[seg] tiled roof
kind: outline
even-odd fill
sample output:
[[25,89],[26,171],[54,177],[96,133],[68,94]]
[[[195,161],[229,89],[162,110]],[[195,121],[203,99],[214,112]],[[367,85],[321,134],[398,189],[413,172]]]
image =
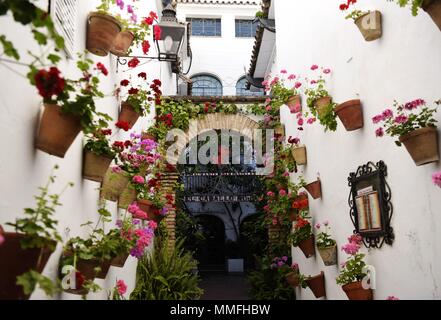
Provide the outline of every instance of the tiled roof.
[[256,0],[177,0],[178,3],[199,4],[220,4],[239,5],[258,5],[260,1]]

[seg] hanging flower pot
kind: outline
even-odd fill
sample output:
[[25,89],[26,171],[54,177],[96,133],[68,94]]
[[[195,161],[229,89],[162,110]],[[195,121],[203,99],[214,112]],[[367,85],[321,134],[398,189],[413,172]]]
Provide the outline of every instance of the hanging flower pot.
[[76,116],[68,114],[62,112],[59,106],[52,104],[45,104],[43,113],[41,118],[36,141],[36,148],[49,154],[62,158],[64,158],[65,154],[75,139],[82,129],[80,119]]
[[136,190],[132,187],[131,186],[130,182],[123,191],[119,197],[118,202],[118,208],[125,209],[136,200],[137,195]]
[[323,97],[316,100],[314,104],[317,111],[319,117],[322,117],[327,113],[329,105],[332,104],[332,97],[326,96],[327,97]]
[[123,56],[127,56],[128,55],[128,51],[131,46],[134,39],[134,34],[130,31],[120,31],[116,37],[112,47],[110,51],[113,55],[121,57]]
[[113,159],[114,158],[106,155],[98,155],[91,151],[86,151],[85,149],[83,157],[83,178],[94,181],[98,182],[102,182],[105,175]]
[[118,121],[124,121],[128,123],[129,125],[129,129],[131,129],[138,119],[140,115],[134,109],[129,103],[125,102],[123,102],[121,106],[121,108],[119,116]]
[[307,164],[307,159],[306,146],[292,146],[291,152],[293,157],[297,164],[298,165],[303,165]]
[[317,199],[321,198],[322,195],[321,190],[321,183],[320,179],[317,179],[317,180],[313,182],[308,184],[304,187],[313,198],[313,199]]
[[347,131],[351,131],[359,129],[363,127],[363,116],[360,99],[354,99],[356,100],[351,100],[339,105],[335,108],[335,112],[340,119]]
[[308,286],[311,290],[316,298],[325,297],[326,297],[325,281],[324,272],[322,271],[319,275],[305,279],[306,282]]
[[335,244],[334,246],[325,248],[322,248],[318,247],[318,250],[321,257],[326,267],[327,266],[336,265],[337,263],[337,247]]
[[313,234],[311,237],[305,240],[301,241],[298,245],[298,246],[302,251],[307,259],[311,257],[314,256],[315,253],[314,236]]
[[381,38],[382,34],[382,19],[381,12],[377,11],[370,11],[356,19],[355,23],[359,29],[363,36],[366,41],[372,41]]
[[114,172],[110,167],[106,173],[103,180],[101,191],[101,198],[111,201],[117,201],[129,182],[129,179],[124,171],[120,171]]
[[294,95],[296,96],[291,96],[287,101],[286,103],[289,108],[291,113],[297,113],[301,111],[302,110],[301,101],[301,96],[299,95]]
[[104,279],[106,278],[111,265],[111,260],[104,260],[102,261],[98,261],[98,263],[97,263],[100,268],[100,269],[96,274],[96,278],[100,279]]
[[143,211],[147,213],[148,217],[149,218],[146,219],[155,221],[159,223],[164,217],[165,216],[160,215],[159,212],[158,208],[155,207],[151,201],[147,200],[138,200],[138,202],[137,203],[139,208]]
[[145,132],[143,132],[142,135],[142,140],[151,140],[156,141],[156,137],[149,133]]
[[96,55],[101,56],[107,56],[114,43],[115,40],[121,30],[121,26],[118,20],[112,16],[104,13],[93,12],[88,15],[87,24],[87,33],[86,46],[87,50]]
[[439,0],[423,0],[422,7],[423,10],[427,12],[438,27],[441,32],[441,1]]
[[[49,247],[26,249],[21,249],[21,241],[25,238],[24,234],[9,232],[4,232],[0,225],[0,234],[4,237],[4,241],[0,246],[0,300],[21,300],[30,298],[22,291],[22,286],[17,285],[17,277],[33,269],[40,273],[43,272],[44,269],[50,256],[53,252]],[[54,247],[57,243],[53,242],[52,246]]]
[[127,259],[128,259],[129,253],[122,253],[111,260],[111,266],[123,268]]
[[294,288],[298,287],[300,283],[300,274],[297,272],[291,272],[286,275],[286,280],[290,286],[291,285]]
[[359,282],[355,282],[348,284],[342,286],[342,288],[345,292],[349,299],[350,300],[373,300],[373,290],[371,289],[365,289],[362,287],[362,283],[360,280]]
[[403,143],[417,166],[439,161],[438,138],[438,133],[436,128],[429,127],[425,127],[413,131],[407,134],[403,135],[399,137],[400,142]]
[[275,128],[274,129],[274,134],[280,136],[285,136],[285,125],[281,124],[279,125]]

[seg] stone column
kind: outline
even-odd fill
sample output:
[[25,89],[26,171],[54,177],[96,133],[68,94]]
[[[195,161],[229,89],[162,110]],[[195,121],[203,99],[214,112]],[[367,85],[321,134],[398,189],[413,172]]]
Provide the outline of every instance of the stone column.
[[[166,228],[168,236],[168,249],[174,249],[176,241],[176,210],[174,206],[170,206],[168,213],[165,219],[166,224]],[[169,194],[173,195],[175,205],[176,193],[175,185],[179,178],[179,172],[166,172],[161,175],[160,181],[160,185],[161,191]]]

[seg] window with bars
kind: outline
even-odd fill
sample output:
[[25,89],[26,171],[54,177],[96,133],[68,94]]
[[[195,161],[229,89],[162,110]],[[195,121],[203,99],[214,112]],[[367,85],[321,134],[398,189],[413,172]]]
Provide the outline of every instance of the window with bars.
[[245,37],[243,38],[250,37],[255,37],[256,32],[257,28],[257,22],[255,23],[251,20],[240,19],[236,19],[235,22],[235,31],[236,37]]
[[251,86],[250,90],[248,90],[246,89],[246,85],[247,81],[245,77],[243,77],[237,82],[236,87],[236,95],[239,96],[264,96],[265,93],[263,89],[258,88]]
[[51,15],[55,25],[56,31],[64,38],[65,44],[65,50],[68,57],[73,58],[75,50],[75,42],[76,20],[77,16],[78,0],[53,0],[51,4]]
[[191,78],[192,82],[192,96],[222,96],[223,90],[221,82],[216,78],[210,75],[199,75]]
[[221,19],[199,18],[187,18],[187,22],[191,23],[192,36],[214,37],[221,36],[222,32],[221,31]]

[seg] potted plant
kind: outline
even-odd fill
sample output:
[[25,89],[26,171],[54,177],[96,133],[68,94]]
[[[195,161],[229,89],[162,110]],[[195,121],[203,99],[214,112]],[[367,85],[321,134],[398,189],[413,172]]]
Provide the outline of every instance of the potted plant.
[[[37,286],[43,289],[48,295],[53,295],[55,288],[51,280],[41,274],[49,258],[56,248],[57,242],[62,240],[56,228],[58,222],[53,218],[56,208],[61,205],[59,199],[64,190],[58,194],[50,194],[49,189],[55,178],[53,171],[45,187],[40,187],[40,194],[35,197],[37,204],[35,208],[28,208],[24,209],[24,213],[25,217],[17,219],[15,223],[6,223],[14,228],[16,232],[5,232],[0,225],[0,237],[2,240],[0,246],[0,271],[2,275],[0,278],[0,299],[27,299]],[[55,166],[54,171],[59,167]]]
[[[292,207],[293,211],[290,217],[291,222],[292,222],[296,221],[297,217],[300,212],[309,210],[309,202],[307,194],[304,192],[299,192],[298,194],[292,202],[291,205],[291,209]],[[304,187],[304,182],[303,185]]]
[[301,97],[298,90],[303,84],[298,80],[296,75],[292,74],[288,75],[286,70],[281,70],[281,76],[278,75],[273,78],[268,78],[262,83],[265,87],[265,90],[271,92],[270,97],[266,101],[266,108],[270,108],[272,109],[279,110],[281,106],[285,104],[289,107],[291,113],[297,113],[301,111]]
[[115,156],[115,152],[110,143],[107,137],[112,134],[112,130],[99,128],[93,133],[88,134],[86,143],[84,148],[83,165],[83,178],[98,182],[102,182],[105,175],[111,163]]
[[394,1],[402,7],[410,5],[413,17],[417,15],[420,8],[427,12],[438,27],[441,31],[441,0],[387,0],[390,1]]
[[338,105],[335,109],[335,112],[340,119],[344,126],[347,131],[353,131],[362,128],[364,124],[363,118],[363,114],[360,99],[353,99],[355,100],[350,100]]
[[313,199],[317,199],[321,198],[322,194],[321,187],[321,181],[319,177],[317,177],[317,180],[308,184],[307,183],[304,187],[313,198]]
[[227,240],[225,244],[226,255],[227,259],[227,271],[230,273],[243,273],[244,271],[244,260],[241,256],[241,251],[240,244],[237,242],[229,240]]
[[306,146],[300,144],[300,139],[296,138],[294,138],[289,140],[289,143],[291,143],[291,149],[292,155],[297,165],[306,165],[307,163],[307,157]]
[[86,49],[92,53],[99,56],[107,56],[115,40],[122,28],[121,22],[114,16],[110,14],[111,4],[115,4],[115,0],[102,0],[100,5],[97,7],[97,11],[89,13],[87,20]]
[[109,167],[103,179],[100,191],[100,197],[107,200],[111,201],[116,202],[127,186],[129,182],[129,177],[128,173],[124,171],[118,166],[112,166],[114,167]]
[[[354,10],[345,17],[347,19],[352,19],[359,29],[363,36],[366,41],[372,41],[381,38],[382,34],[382,27],[381,12],[377,11],[368,11]],[[356,1],[348,0],[347,3],[340,4],[340,10],[344,11],[348,10],[351,4],[355,4]]]
[[336,240],[332,239],[329,233],[329,222],[324,220],[323,225],[323,230],[321,224],[319,223],[316,224],[315,227],[317,229],[318,233],[316,237],[316,242],[319,253],[325,265],[326,266],[337,265],[337,249]]
[[[92,132],[96,127],[95,120],[106,126],[106,121],[112,119],[106,114],[97,112],[94,99],[104,97],[103,93],[99,91],[99,74],[107,75],[108,71],[104,65],[100,63],[95,64],[94,71],[92,69],[93,61],[84,57],[79,55],[80,59],[77,63],[77,67],[81,71],[83,76],[77,80],[72,80],[63,78],[60,72],[55,66],[48,69],[37,70],[33,65],[28,76],[31,80],[32,84],[36,86],[40,94],[43,98],[44,106],[44,110],[41,117],[36,140],[36,148],[47,153],[63,158],[66,152],[82,129],[85,133]],[[95,115],[99,119],[94,119]]]
[[146,81],[146,73],[142,72],[138,74],[138,78],[141,79],[141,83],[136,84],[132,82],[127,79],[122,80],[120,83],[120,87],[117,91],[117,95],[123,99],[119,116],[118,121],[126,121],[129,125],[129,129],[132,128],[140,116],[145,116],[149,112],[150,104],[154,99],[151,92],[148,88],[148,84]]
[[322,270],[319,275],[313,276],[306,276],[302,274],[300,274],[299,279],[299,283],[303,289],[308,287],[310,288],[316,298],[326,297],[325,278],[324,273]]
[[309,219],[308,213],[307,209],[303,209],[297,216],[297,218],[294,223],[294,227],[292,232],[289,237],[294,247],[299,247],[304,254],[306,258],[310,258],[315,254],[314,237],[311,224],[307,219]]
[[[374,124],[383,123],[376,131],[376,137],[382,137],[385,133],[393,137],[399,137],[395,142],[398,146],[404,145],[417,166],[439,161],[438,140],[438,133],[436,127],[437,120],[433,117],[438,109],[427,107],[426,102],[422,99],[417,99],[401,105],[395,100],[394,105],[396,109],[396,115],[391,109],[387,109],[380,114],[373,117],[372,120]],[[441,102],[437,101],[437,105]]]
[[297,263],[293,263],[291,266],[291,272],[289,272],[286,276],[286,280],[291,287],[295,288],[299,286],[300,284],[300,279],[301,273],[300,275],[299,267]]
[[341,247],[343,251],[350,256],[345,263],[342,264],[342,268],[339,275],[336,279],[337,284],[342,285],[342,288],[350,300],[373,300],[373,292],[371,288],[364,288],[362,281],[367,275],[364,270],[366,265],[364,261],[365,254],[359,252],[361,247],[362,239],[360,235],[353,235],[348,238],[349,243]]
[[[332,100],[332,98],[327,90],[325,86],[326,82],[324,76],[330,74],[331,70],[327,68],[321,68],[321,73],[317,80],[311,80],[309,83],[310,87],[305,90],[305,94],[307,98],[307,105],[309,109],[313,116],[319,120],[320,124],[324,126],[326,131],[330,130],[335,131],[337,127],[336,115],[334,110],[336,105]],[[311,70],[315,71],[319,69],[319,66],[315,65],[311,65]],[[305,115],[308,116],[308,111]]]

